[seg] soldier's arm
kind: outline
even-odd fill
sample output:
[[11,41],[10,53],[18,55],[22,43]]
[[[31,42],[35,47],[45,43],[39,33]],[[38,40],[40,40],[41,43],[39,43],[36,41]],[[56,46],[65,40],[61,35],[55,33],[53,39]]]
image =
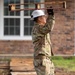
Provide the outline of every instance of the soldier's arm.
[[50,33],[53,28],[55,23],[55,19],[54,15],[49,15],[47,19],[47,24],[46,22],[45,26],[40,26],[39,28],[41,29],[39,29],[41,34],[47,34],[49,31]]
[[50,7],[47,9],[48,17],[45,25],[46,26],[40,27],[40,33],[47,34],[45,33],[51,32],[52,28],[53,29],[55,21],[54,12],[52,7]]

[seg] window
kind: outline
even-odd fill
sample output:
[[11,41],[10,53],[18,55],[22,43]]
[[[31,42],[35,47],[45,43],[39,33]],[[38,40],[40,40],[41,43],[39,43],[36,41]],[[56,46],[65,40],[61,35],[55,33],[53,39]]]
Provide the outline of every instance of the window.
[[[20,2],[20,0],[4,0],[4,16],[20,16],[20,12],[9,12],[8,7],[9,9],[8,5],[12,3],[13,4],[21,3]],[[18,8],[20,8],[20,6],[15,7]]]
[[[4,0],[4,17],[5,15],[4,22],[4,35],[14,35],[12,36],[16,35],[20,35],[20,17],[19,19],[20,16],[20,11],[14,12],[16,11],[12,12],[9,12],[8,8],[9,9],[8,5],[12,3],[16,3],[14,4],[19,3],[20,3],[20,0]],[[16,7],[19,8],[20,8],[20,6]],[[19,16],[18,18],[15,17]],[[11,17],[12,16],[14,17]]]
[[[18,4],[23,3],[29,3],[34,2],[32,3],[36,2],[40,2],[42,0],[4,0],[3,3],[4,1],[3,5],[4,3],[3,7],[4,11],[3,16],[4,14],[3,22],[4,20],[4,25],[3,29],[4,27],[3,31],[3,35],[4,37],[9,39],[9,38],[13,39],[13,37],[16,39],[20,38],[19,39],[21,38],[22,40],[24,38],[25,40],[25,38],[29,40],[28,38],[31,37],[31,31],[34,24],[34,22],[30,20],[30,14],[31,14],[33,10],[18,11],[12,11],[14,12],[9,11],[9,9],[8,5],[12,3],[15,4],[20,3]],[[22,8],[20,9],[29,8],[33,8],[36,6],[33,4],[29,5],[19,6],[16,6],[16,8]]]
[[34,24],[33,21],[29,20],[31,19],[26,19],[25,17],[24,22],[24,35],[31,35],[31,32],[33,24]]
[[18,18],[4,18],[4,35],[20,35],[20,19]]

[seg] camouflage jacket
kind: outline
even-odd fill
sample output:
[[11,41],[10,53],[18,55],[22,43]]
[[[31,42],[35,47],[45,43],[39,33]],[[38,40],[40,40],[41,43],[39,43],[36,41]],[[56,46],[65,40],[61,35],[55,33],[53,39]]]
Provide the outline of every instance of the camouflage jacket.
[[33,27],[32,32],[32,39],[34,47],[34,56],[36,56],[40,54],[45,54],[43,55],[51,56],[51,46],[50,33],[54,25],[54,16],[48,16],[47,20],[47,24],[46,22],[45,26],[42,26],[36,23],[35,24]]

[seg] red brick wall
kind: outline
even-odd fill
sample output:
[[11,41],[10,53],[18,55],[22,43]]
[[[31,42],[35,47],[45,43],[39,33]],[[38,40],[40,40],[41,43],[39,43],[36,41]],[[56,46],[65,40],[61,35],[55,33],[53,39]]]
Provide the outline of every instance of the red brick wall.
[[[56,21],[55,25],[54,30],[53,30],[51,35],[53,52],[56,54],[61,54],[59,55],[64,54],[74,54],[74,26],[75,14],[74,16],[75,13],[74,8],[74,4],[75,4],[74,0],[66,0],[67,2],[67,9],[64,11],[63,9],[59,10],[57,10],[59,9],[55,10],[55,18],[56,16],[55,23]],[[0,54],[29,54],[33,53],[33,46],[31,41],[0,41]],[[55,1],[53,0],[45,0],[48,1]],[[53,6],[58,7],[56,5]],[[62,0],[61,0],[59,1],[64,1]],[[56,1],[58,0],[54,0]]]
[[59,10],[57,10],[59,9],[55,10],[55,18],[56,16],[55,23],[56,21],[54,29],[52,33],[52,37],[50,38],[52,38],[53,50],[55,54],[74,54],[74,25],[75,15],[74,17],[75,12],[74,9],[75,11],[74,3],[75,5],[75,1],[73,0],[45,0],[48,1],[66,1],[67,3],[67,9],[64,11],[63,9]]
[[31,41],[0,41],[0,54],[29,54],[33,53],[33,46]]

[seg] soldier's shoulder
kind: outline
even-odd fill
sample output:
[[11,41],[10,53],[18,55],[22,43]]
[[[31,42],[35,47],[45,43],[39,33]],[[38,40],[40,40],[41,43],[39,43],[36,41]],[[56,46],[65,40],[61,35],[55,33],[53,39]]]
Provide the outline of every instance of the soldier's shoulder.
[[34,25],[33,27],[33,31],[34,29],[38,30],[39,29],[39,25]]

